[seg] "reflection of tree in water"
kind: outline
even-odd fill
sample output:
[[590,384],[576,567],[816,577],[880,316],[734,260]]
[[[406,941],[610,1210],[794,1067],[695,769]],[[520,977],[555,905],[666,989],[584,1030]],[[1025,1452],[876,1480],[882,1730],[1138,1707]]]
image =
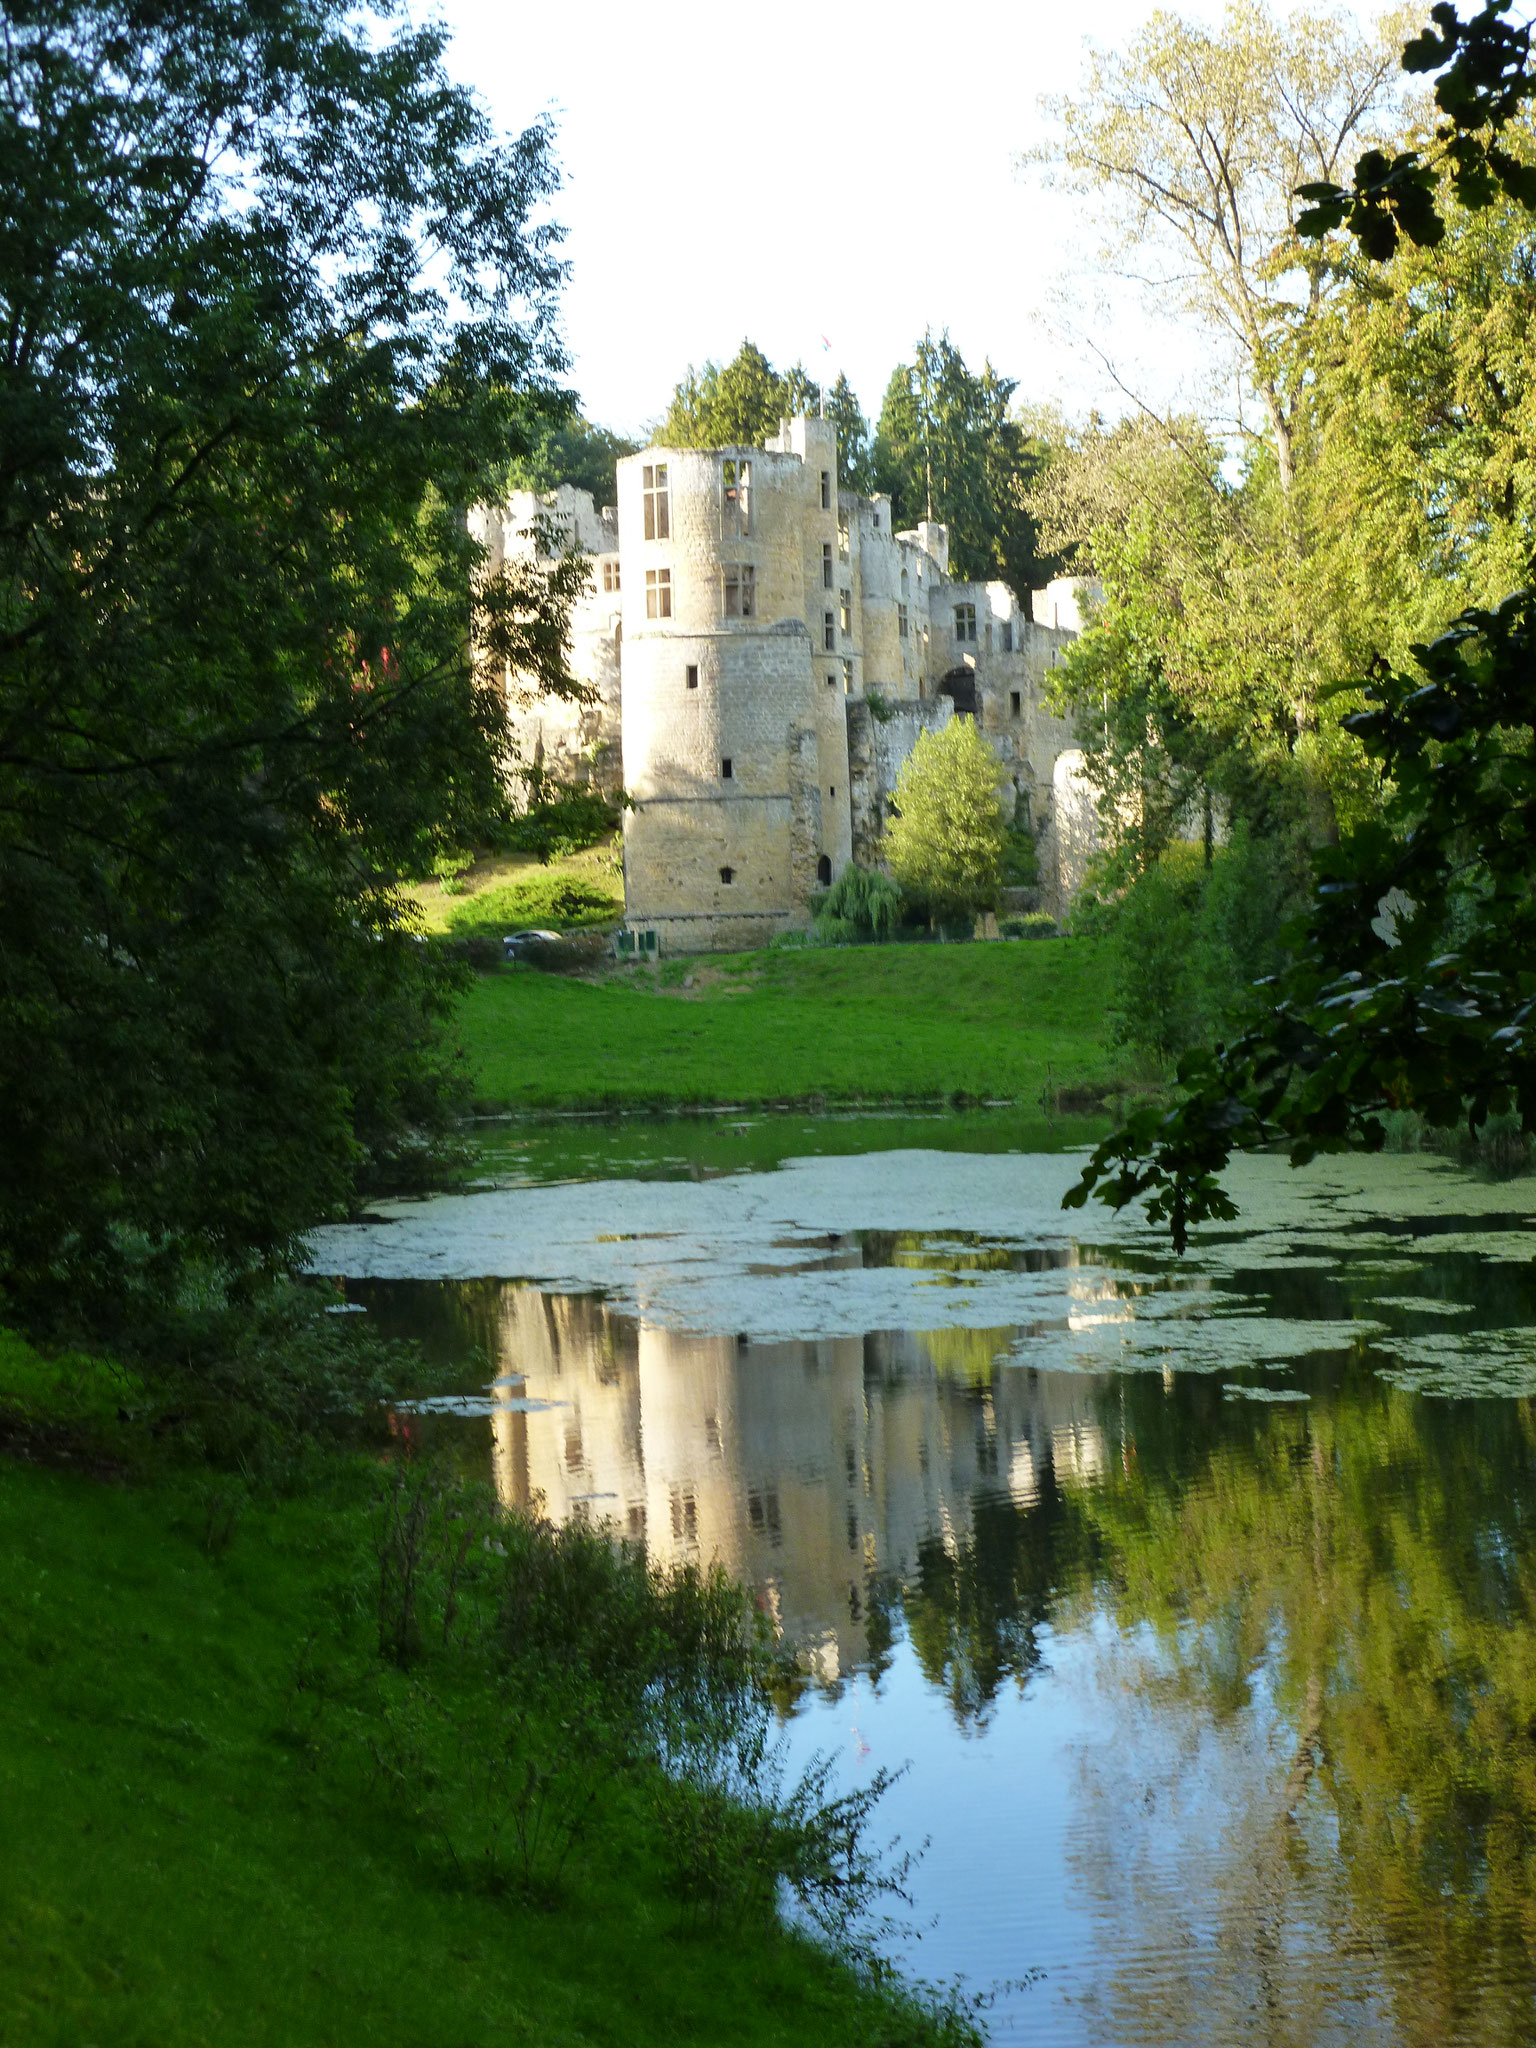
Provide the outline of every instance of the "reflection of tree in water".
[[1012,1326],[993,1329],[948,1328],[918,1333],[918,1339],[938,1374],[970,1388],[985,1388],[991,1384],[997,1361],[1009,1355],[1017,1333]]
[[[1536,1590],[1536,1417],[1530,1403],[1429,1403],[1393,1391],[1362,1373],[1304,1407],[1212,1406],[1212,1388],[1125,1383],[1121,1469],[1074,1503],[1103,1543],[1103,1568],[1079,1584],[1080,1618],[1105,1607],[1123,1632],[1108,1667],[1129,1686],[1125,1715],[1144,1714],[1147,1741],[1092,1760],[1093,1801],[1077,1850],[1082,1880],[1108,1918],[1128,1920],[1105,2026],[1108,2038],[1231,2041],[1239,1999],[1249,2040],[1529,2043],[1536,1973]],[[1130,1751],[1153,1760],[1146,1785],[1129,1783]]]
[[1027,1510],[1006,1497],[977,1496],[969,1536],[951,1547],[937,1534],[919,1546],[915,1567],[900,1595],[909,1640],[927,1679],[947,1696],[959,1722],[984,1724],[999,1690],[1007,1681],[1022,1686],[1040,1663],[1039,1630],[1050,1618],[1055,1589],[1065,1576],[1080,1574],[1091,1562],[1095,1541],[1047,1465],[1040,1475],[1038,1500]]

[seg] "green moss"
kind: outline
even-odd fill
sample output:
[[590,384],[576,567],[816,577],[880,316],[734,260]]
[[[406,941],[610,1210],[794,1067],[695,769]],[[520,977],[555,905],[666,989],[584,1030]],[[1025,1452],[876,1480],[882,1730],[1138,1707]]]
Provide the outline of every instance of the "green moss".
[[1102,1020],[1111,994],[1107,952],[1098,941],[1067,940],[1045,947],[907,945],[803,951],[774,950],[616,973],[597,984],[516,971],[479,981],[458,1013],[478,1097],[514,1107],[634,1106],[827,1098],[828,1102],[1001,1096],[1033,1105],[1062,1087],[1109,1086],[1120,1070],[1103,1042]]

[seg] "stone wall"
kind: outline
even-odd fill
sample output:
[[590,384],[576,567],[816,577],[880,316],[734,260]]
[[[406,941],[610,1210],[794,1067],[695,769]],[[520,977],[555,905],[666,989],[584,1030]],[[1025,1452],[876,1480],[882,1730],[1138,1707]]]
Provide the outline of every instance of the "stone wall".
[[851,702],[848,708],[848,746],[856,816],[852,858],[863,866],[876,866],[881,858],[879,850],[896,781],[921,732],[943,730],[955,715],[951,700],[941,697],[920,703],[909,702],[894,706],[883,716],[876,717],[867,701]]
[[571,672],[594,692],[586,704],[539,696],[527,678],[505,670],[501,681],[509,699],[515,754],[523,770],[544,767],[566,783],[592,783],[615,797],[621,788],[621,730],[622,722],[620,561],[616,510],[598,510],[589,491],[563,485],[551,493],[516,492],[502,507],[476,507],[468,518],[471,532],[486,548],[489,568],[517,559],[547,562],[557,550],[578,549],[589,557],[593,574],[586,595],[573,607],[568,659]]
[[[537,549],[536,516],[593,559],[593,587],[574,613],[571,666],[595,691],[587,707],[518,700],[518,679],[507,677],[523,757],[630,794],[625,830],[626,922],[675,951],[748,944],[809,922],[808,898],[853,860],[874,863],[897,776],[920,731],[941,729],[962,705],[999,755],[1002,798],[1037,834],[1043,899],[1060,913],[1098,842],[1096,813],[1083,787],[1073,730],[1048,709],[1049,676],[1079,624],[1083,579],[1060,579],[1025,603],[1001,581],[962,583],[948,577],[948,531],[933,521],[893,533],[890,500],[839,490],[834,424],[810,416],[786,421],[762,449],[648,449],[618,465],[618,507],[599,512],[587,493],[568,488],[470,515],[493,560]],[[667,526],[645,535],[645,475],[666,469]],[[728,493],[751,466],[747,518]],[[975,633],[957,631],[957,607],[971,607]],[[741,577],[752,571],[752,603],[743,608]]]

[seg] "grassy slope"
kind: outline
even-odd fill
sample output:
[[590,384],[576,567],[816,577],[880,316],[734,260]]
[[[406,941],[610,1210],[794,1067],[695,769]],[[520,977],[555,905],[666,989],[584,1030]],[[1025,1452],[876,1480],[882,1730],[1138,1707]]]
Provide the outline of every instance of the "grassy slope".
[[[623,915],[623,885],[615,865],[616,842],[605,843],[545,865],[529,854],[486,856],[464,874],[458,891],[451,893],[432,880],[413,884],[405,892],[418,910],[423,931],[438,935],[486,935],[497,937],[524,924],[551,925],[560,930],[572,923],[617,923]],[[606,901],[606,913],[569,919],[546,900],[562,881],[573,882]]]
[[536,1909],[449,1885],[440,1854],[383,1801],[359,1743],[332,1756],[296,1739],[295,1677],[306,1642],[369,1641],[369,1473],[339,1457],[324,1483],[295,1498],[248,1506],[224,1555],[207,1554],[209,1479],[142,1472],[131,1483],[38,1464],[61,1449],[59,1433],[19,1434],[6,1387],[31,1397],[39,1379],[26,1349],[0,1331],[0,1643],[0,2043],[6,2048],[193,2048],[193,2044],[437,2048],[500,2044],[837,2043],[911,2038],[827,1960],[790,1937],[682,1935],[654,1880],[641,1827],[620,1799],[559,1907]]
[[515,1107],[626,1106],[759,1101],[822,1095],[834,1101],[969,1095],[1036,1102],[1046,1087],[1108,1081],[1120,1066],[1103,1044],[1103,1018],[1109,997],[1109,960],[1097,941],[1063,940],[1032,944],[914,945],[758,953],[617,973],[596,985],[519,968],[480,980],[468,994],[459,1016],[479,1098]]

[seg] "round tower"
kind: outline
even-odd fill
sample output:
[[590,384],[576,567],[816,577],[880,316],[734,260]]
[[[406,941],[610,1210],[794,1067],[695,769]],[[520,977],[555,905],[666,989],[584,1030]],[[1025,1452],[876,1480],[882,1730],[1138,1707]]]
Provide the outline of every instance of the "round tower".
[[835,722],[819,694],[833,695],[813,653],[808,584],[807,497],[822,487],[800,455],[779,447],[697,451],[655,447],[619,464],[618,499],[623,611],[623,775],[632,803],[625,826],[626,922],[632,930],[654,930],[665,949],[681,951],[762,944],[773,932],[808,921],[807,897],[838,860],[837,806],[847,816],[847,753],[840,687]]

